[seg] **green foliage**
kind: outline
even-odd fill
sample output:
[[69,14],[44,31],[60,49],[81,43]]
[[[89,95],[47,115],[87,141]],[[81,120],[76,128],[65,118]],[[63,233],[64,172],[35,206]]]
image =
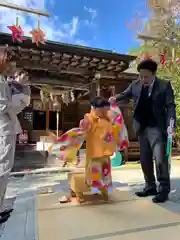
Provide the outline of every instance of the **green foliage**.
[[[160,78],[170,80],[172,84],[174,91],[175,96],[177,117],[176,130],[176,135],[179,140],[180,138],[180,62],[176,62],[176,58],[180,58],[180,44],[174,44],[161,41],[149,41],[151,40],[142,43],[139,48],[130,48],[130,54],[138,56],[137,63],[140,61],[140,56],[145,55],[151,57],[158,62],[159,62],[161,54],[165,54],[166,61],[164,65],[160,63],[157,74]],[[161,36],[161,39],[166,38],[172,39],[176,39],[180,42],[180,28],[177,19],[179,19],[178,10],[179,5],[178,6],[178,2],[174,7],[177,11],[173,11],[170,7],[168,10],[168,16],[167,11],[163,6],[163,1],[159,1],[158,8],[154,4],[150,7],[152,12],[149,18],[146,22],[144,26],[149,26],[148,29],[149,29],[145,35],[153,36]],[[155,18],[157,21],[156,27],[152,23]],[[164,21],[157,20],[164,17]]]
[[179,141],[180,135],[180,99],[176,99],[176,111],[177,115],[176,126],[175,135],[178,139]]
[[[180,62],[176,62],[176,58],[180,58],[180,45],[174,45],[165,43],[149,41],[150,42],[142,44],[139,48],[131,48],[130,53],[131,54],[138,56],[137,61],[138,62],[140,58],[140,56],[144,53],[149,53],[152,57],[155,60],[159,61],[160,59],[160,53],[162,53],[162,49],[165,53],[166,61],[164,65],[163,64],[159,64],[158,73],[157,71],[157,76],[163,79],[166,79],[171,81],[174,90],[176,105],[177,118],[176,129],[175,133],[178,139],[180,138]],[[178,37],[177,35],[177,39],[180,40],[180,33]]]
[[175,55],[174,60],[172,55],[171,54],[168,60],[167,58],[167,62],[165,66],[163,66],[159,67],[158,74],[158,75],[160,78],[169,79],[171,82],[174,90],[176,105],[176,114],[177,118],[175,134],[178,140],[180,137],[180,63],[176,61],[177,56],[179,59],[180,55],[180,47],[179,45],[173,46],[170,45],[169,48],[171,51],[175,50]]

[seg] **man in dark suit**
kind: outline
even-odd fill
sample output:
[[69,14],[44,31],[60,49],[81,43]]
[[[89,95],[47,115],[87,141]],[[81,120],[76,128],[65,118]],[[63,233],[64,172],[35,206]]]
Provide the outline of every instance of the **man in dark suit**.
[[[124,99],[131,98],[133,99],[133,127],[139,138],[140,144],[140,160],[146,184],[144,190],[136,193],[138,197],[154,196],[153,202],[158,203],[167,201],[170,190],[170,177],[168,160],[166,156],[166,151],[167,135],[170,130],[170,120],[173,119],[175,123],[176,115],[176,109],[174,101],[174,96],[171,84],[169,81],[162,80],[156,77],[157,63],[152,60],[144,60],[138,65],[137,69],[139,73],[139,79],[135,81],[123,92],[109,99],[110,102],[118,102]],[[155,158],[157,177],[159,184],[159,189],[157,190],[153,166],[153,157]]]

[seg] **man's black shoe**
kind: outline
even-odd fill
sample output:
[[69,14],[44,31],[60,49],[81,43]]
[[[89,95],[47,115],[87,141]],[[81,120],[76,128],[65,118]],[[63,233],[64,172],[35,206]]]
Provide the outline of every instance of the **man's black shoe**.
[[3,217],[10,214],[11,212],[12,214],[13,209],[11,208],[12,209],[7,209],[2,212],[0,212],[0,217]]
[[163,203],[167,201],[168,199],[168,194],[166,193],[160,193],[158,194],[151,200],[155,203]]
[[11,214],[6,214],[8,215],[0,216],[0,224],[4,223],[9,219],[10,215]]
[[136,192],[135,194],[139,197],[145,197],[157,195],[157,190],[155,189],[145,189],[142,191]]

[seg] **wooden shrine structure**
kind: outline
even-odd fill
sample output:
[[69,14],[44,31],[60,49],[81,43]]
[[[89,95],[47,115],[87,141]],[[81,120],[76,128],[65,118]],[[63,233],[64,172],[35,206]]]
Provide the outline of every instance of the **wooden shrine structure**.
[[[0,33],[0,46],[6,46],[9,54],[12,56],[12,60],[16,62],[18,68],[24,69],[28,71],[32,88],[31,105],[20,114],[20,121],[23,128],[29,130],[29,142],[34,143],[40,139],[40,136],[45,136],[56,131],[55,117],[56,119],[55,110],[50,105],[45,109],[40,98],[40,86],[48,85],[56,91],[72,91],[74,95],[75,100],[66,105],[64,103],[60,111],[59,126],[60,133],[73,127],[77,126],[79,121],[87,110],[89,109],[88,102],[89,98],[97,94],[97,89],[100,89],[100,94],[103,94],[107,96],[107,91],[111,86],[116,93],[122,91],[137,77],[135,73],[127,73],[123,71],[128,70],[130,63],[136,58],[133,56],[118,54],[112,51],[108,51],[86,47],[48,41],[44,44],[37,46],[32,43],[31,39],[28,39],[22,43],[13,42],[10,34]],[[121,106],[128,129],[130,140],[134,140],[135,136],[132,129],[131,105],[127,103],[123,103]]]

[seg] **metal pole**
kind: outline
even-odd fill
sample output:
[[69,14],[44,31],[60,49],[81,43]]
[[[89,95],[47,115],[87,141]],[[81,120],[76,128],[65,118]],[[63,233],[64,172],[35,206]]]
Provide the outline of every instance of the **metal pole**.
[[50,14],[49,13],[44,11],[40,11],[35,9],[22,7],[18,5],[4,2],[0,2],[0,7],[4,7],[17,10],[30,13],[35,14],[41,16],[50,17]]

